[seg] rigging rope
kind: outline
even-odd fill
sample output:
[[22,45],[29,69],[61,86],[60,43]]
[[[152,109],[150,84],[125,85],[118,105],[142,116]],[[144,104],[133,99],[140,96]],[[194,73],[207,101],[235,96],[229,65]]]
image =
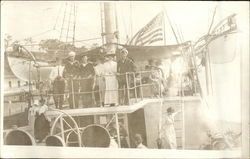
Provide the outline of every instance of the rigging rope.
[[55,23],[54,27],[53,28],[55,31],[56,29],[57,24],[59,17],[60,13],[62,9],[63,3],[61,3],[60,9],[59,9]]
[[132,12],[132,1],[130,1],[130,25],[131,37],[130,36],[131,40],[133,36],[133,31],[132,28],[133,30],[133,25]]
[[[20,41],[31,38],[37,37],[45,34],[54,30],[55,29],[50,29],[48,30],[38,34],[33,35],[27,38],[20,39],[17,41]],[[23,46],[25,46],[24,44]]]
[[74,20],[73,33],[73,42],[72,42],[74,46],[75,42],[75,37],[76,23],[77,11],[77,7],[75,3],[74,4]]
[[177,43],[179,44],[179,40],[178,39],[174,29],[172,25],[169,17],[168,16],[167,12],[165,10],[165,14],[167,18],[173,33],[175,37]]
[[217,6],[216,6],[214,10],[212,20],[208,31],[207,35],[209,35],[214,22],[215,14],[216,14]]

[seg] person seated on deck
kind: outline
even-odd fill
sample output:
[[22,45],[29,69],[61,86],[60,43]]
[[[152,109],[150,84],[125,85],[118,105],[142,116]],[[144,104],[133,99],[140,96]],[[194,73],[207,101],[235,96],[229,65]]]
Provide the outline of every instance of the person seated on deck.
[[67,78],[67,83],[69,94],[69,105],[70,109],[77,108],[78,108],[79,100],[79,81],[78,76],[79,78],[79,63],[76,59],[75,61],[75,52],[70,52],[65,62],[65,67],[63,72],[63,76],[66,80]]
[[80,80],[80,89],[81,95],[80,95],[83,107],[92,107],[93,103],[93,92],[92,92],[94,89],[94,80],[95,72],[93,64],[89,61],[89,59],[85,54],[83,57],[82,55],[81,63],[79,69],[79,74],[81,79]]
[[147,149],[147,147],[141,143],[143,142],[141,134],[136,134],[135,136],[135,140],[136,148],[143,149]]
[[132,87],[130,86],[134,87],[135,85],[134,73],[136,72],[136,66],[134,61],[132,58],[128,57],[128,52],[126,48],[122,48],[119,52],[120,56],[120,59],[118,59],[117,68],[117,75],[119,90],[119,98],[120,102],[118,102],[122,105],[128,105],[129,103],[129,95],[128,91],[132,90],[128,88]]
[[49,136],[50,128],[50,122],[51,120],[47,117],[46,112],[48,110],[48,106],[45,104],[45,100],[44,99],[40,99],[42,100],[39,100],[39,108],[36,112],[36,117],[34,125],[34,134],[35,138],[38,142],[42,142],[45,138],[48,134]]
[[110,136],[110,143],[109,148],[119,148],[119,147],[115,139],[117,137],[116,134],[116,129],[114,128],[109,130]]
[[65,82],[64,78],[63,77],[64,66],[62,64],[62,59],[58,58],[56,58],[56,66],[52,69],[49,77],[51,81],[53,89],[53,95],[55,106],[58,109],[62,109],[62,107],[64,100]]
[[[127,139],[128,134],[126,129],[124,125],[120,122],[119,121],[119,126],[120,140],[121,148],[129,148],[128,142]],[[113,139],[114,137],[117,143],[118,143],[117,129],[116,124],[114,121],[113,123],[111,123],[109,128],[109,132],[112,133]]]

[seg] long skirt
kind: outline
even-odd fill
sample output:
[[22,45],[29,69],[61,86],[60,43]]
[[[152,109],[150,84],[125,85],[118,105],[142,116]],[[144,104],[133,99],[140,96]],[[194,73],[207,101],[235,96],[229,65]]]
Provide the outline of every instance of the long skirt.
[[116,76],[111,76],[112,75],[108,76],[105,76],[105,86],[106,84],[105,93],[104,104],[107,105],[112,104],[117,105],[118,103],[118,82],[116,78]]
[[44,114],[40,114],[42,115],[37,115],[35,120],[34,129],[34,133],[35,139],[39,140],[40,143],[49,133],[50,131],[50,124],[48,120],[46,118]]
[[164,129],[165,129],[165,132],[163,133],[162,140],[162,148],[165,149],[175,149],[177,148],[176,137],[175,129],[173,124],[170,124],[166,125]]
[[[98,88],[97,92],[98,90],[97,94],[99,94],[98,97],[99,101],[96,103],[100,103],[101,107],[102,106],[104,105],[105,95],[105,87],[106,89],[105,78],[104,77],[100,77],[100,75],[97,79],[97,84]],[[96,96],[95,98],[97,99]]]

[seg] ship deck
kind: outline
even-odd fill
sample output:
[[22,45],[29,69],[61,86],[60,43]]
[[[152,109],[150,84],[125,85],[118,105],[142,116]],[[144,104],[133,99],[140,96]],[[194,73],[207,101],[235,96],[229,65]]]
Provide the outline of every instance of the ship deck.
[[[118,113],[116,114],[121,114],[132,113],[136,111],[137,110],[142,108],[148,104],[153,103],[160,102],[164,100],[164,102],[171,101],[182,101],[180,100],[187,101],[198,100],[202,99],[198,96],[183,96],[185,97],[176,96],[176,97],[156,98],[144,98],[143,100],[136,102],[135,98],[131,100],[133,104],[127,105],[118,106],[106,107],[99,107],[87,108],[67,109],[63,109],[63,113],[64,112],[69,115],[74,116],[79,116],[96,115],[113,114]],[[59,111],[53,110],[49,110],[48,112],[47,110],[47,115],[51,117],[60,115],[62,113]]]

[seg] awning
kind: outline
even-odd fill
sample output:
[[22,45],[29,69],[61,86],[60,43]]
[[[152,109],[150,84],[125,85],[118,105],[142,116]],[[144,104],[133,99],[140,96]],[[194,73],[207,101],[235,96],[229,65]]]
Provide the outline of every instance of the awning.
[[[157,46],[137,46],[125,45],[121,45],[119,46],[125,47],[128,51],[129,52],[128,56],[132,58],[136,61],[143,61],[147,60],[151,58],[158,59],[168,58],[172,57],[174,52],[179,51],[180,51],[180,48],[188,45],[187,41],[186,43],[185,43],[178,45]],[[81,56],[86,55],[90,57],[90,58],[94,58],[99,56],[103,56],[103,53],[100,52],[100,49],[103,47],[99,47],[77,55],[78,57]]]

